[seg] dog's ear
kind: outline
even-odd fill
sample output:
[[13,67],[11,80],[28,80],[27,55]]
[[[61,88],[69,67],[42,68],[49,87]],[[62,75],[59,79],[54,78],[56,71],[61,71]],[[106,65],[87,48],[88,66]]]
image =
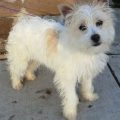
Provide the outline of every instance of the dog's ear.
[[73,10],[72,6],[63,4],[59,4],[61,5],[58,5],[58,9],[59,9],[61,15],[63,15],[63,17],[67,17],[65,16],[67,15],[73,11]]

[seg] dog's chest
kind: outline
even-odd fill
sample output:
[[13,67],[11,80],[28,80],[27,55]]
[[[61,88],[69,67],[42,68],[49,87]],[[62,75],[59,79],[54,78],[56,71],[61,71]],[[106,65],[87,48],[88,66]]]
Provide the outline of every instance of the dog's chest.
[[101,72],[102,72],[102,71],[104,68],[106,64],[107,60],[107,56],[102,54],[103,55],[95,56],[80,56],[75,59],[71,60],[71,69],[74,69],[76,76],[80,77],[78,78],[86,76],[91,77],[91,76],[94,77]]
[[53,58],[53,57],[48,59],[47,62],[47,66],[53,70],[57,72],[59,72],[60,71],[65,73],[66,74],[72,75],[77,77],[80,78],[84,77],[85,76],[92,77],[90,76],[94,77],[101,72],[104,68],[106,64],[107,60],[108,57],[104,54],[99,54],[101,55],[91,55],[93,56],[87,55],[79,55],[67,56],[69,55],[60,56],[60,55]]

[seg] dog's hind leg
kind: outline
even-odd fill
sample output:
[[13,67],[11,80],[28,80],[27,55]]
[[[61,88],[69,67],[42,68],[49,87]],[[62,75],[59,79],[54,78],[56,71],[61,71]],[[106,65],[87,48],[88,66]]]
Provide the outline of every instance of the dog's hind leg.
[[27,68],[28,63],[27,59],[19,58],[21,57],[17,57],[13,58],[15,57],[10,58],[8,57],[9,62],[9,66],[10,74],[12,82],[12,86],[13,88],[18,90],[22,88],[23,86],[22,81],[23,83],[23,78],[25,74],[25,72]]
[[28,80],[35,80],[36,78],[35,72],[39,66],[39,64],[35,61],[30,61],[27,68],[25,76],[27,79]]

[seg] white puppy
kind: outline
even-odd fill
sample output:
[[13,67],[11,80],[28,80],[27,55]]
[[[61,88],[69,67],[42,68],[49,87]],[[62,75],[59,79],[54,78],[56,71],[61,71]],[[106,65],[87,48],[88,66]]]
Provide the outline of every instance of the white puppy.
[[78,103],[78,99],[75,88],[78,81],[81,85],[81,92],[83,96],[86,100],[92,101],[97,99],[98,95],[94,93],[94,88],[92,84],[93,80],[104,68],[107,62],[108,58],[105,52],[108,51],[110,46],[114,39],[114,34],[115,34],[113,22],[113,16],[111,8],[106,5],[102,3],[87,5],[76,5],[72,7],[64,5],[61,6],[60,9],[61,14],[65,17],[65,24],[64,26],[52,20],[46,20],[39,17],[26,16],[19,19],[16,25],[12,29],[10,33],[8,38],[8,42],[6,48],[8,52],[8,59],[9,67],[12,83],[13,89],[19,89],[23,86],[22,83],[24,75],[28,80],[34,80],[35,76],[34,72],[41,63],[45,65],[56,73],[54,81],[55,85],[59,92],[62,99],[63,111],[65,117],[69,120],[76,120],[77,108]]

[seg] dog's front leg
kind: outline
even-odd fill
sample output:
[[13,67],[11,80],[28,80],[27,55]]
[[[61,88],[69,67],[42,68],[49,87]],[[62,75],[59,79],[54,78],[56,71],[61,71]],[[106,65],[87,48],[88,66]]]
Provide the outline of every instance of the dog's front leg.
[[100,97],[95,93],[94,92],[94,87],[92,83],[93,81],[93,79],[89,78],[83,78],[81,82],[81,89],[80,90],[82,91],[80,91],[84,99],[90,101],[94,101],[98,99]]
[[64,73],[65,74],[57,74],[55,78],[55,83],[60,94],[62,100],[63,110],[64,117],[68,120],[76,120],[77,113],[78,97],[76,93],[76,88],[75,90],[76,85],[76,81],[74,77],[71,76],[71,74],[68,75]]

